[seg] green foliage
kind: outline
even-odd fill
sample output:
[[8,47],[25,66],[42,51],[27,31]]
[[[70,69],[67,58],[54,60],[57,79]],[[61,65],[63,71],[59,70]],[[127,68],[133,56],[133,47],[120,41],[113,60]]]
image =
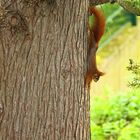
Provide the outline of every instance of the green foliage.
[[128,71],[132,72],[133,76],[132,74],[132,79],[129,83],[128,86],[135,88],[140,88],[140,64],[138,64],[134,63],[132,59],[129,59],[129,66],[127,67]]
[[134,125],[135,124],[131,124],[123,128],[119,137],[118,140],[140,140],[140,132],[139,128]]
[[[133,76],[132,77],[131,81],[129,82],[129,86],[133,88],[130,92],[117,95],[113,97],[105,98],[97,97],[95,98],[91,97],[91,134],[92,140],[140,140],[140,65],[135,63],[130,58],[129,62],[129,66],[127,67],[128,71],[131,71]],[[107,95],[109,95],[108,92]]]
[[117,34],[117,32],[118,32],[130,22],[129,16],[126,14],[126,10],[125,12],[122,7],[121,7],[117,4],[103,4],[103,6],[100,6],[106,18],[106,29],[105,33],[100,42],[99,48],[100,46],[102,47],[106,41],[110,40],[110,37],[111,39],[113,35]]
[[[140,90],[135,90],[125,94],[123,92],[123,95],[118,95],[114,97],[110,97],[109,99],[104,99],[100,97],[91,100],[91,132],[92,140],[140,140],[140,94]],[[93,105],[94,103],[94,107]]]

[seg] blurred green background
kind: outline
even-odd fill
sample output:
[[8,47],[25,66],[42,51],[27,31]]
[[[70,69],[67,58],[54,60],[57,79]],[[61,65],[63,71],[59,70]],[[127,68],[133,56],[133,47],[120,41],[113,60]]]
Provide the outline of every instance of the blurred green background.
[[[99,6],[105,14],[107,23],[106,27],[106,31],[100,43],[100,47],[98,50],[97,57],[98,69],[107,74],[99,79],[97,83],[92,82],[91,87],[91,136],[92,140],[140,140],[140,89],[138,88],[136,89],[132,87],[128,87],[128,82],[134,76],[128,71],[127,67],[129,64],[129,59],[131,59],[135,62],[140,62],[140,18],[133,15],[124,10],[116,4],[112,5],[108,4],[104,4],[106,5]],[[140,80],[140,72],[138,75]]]

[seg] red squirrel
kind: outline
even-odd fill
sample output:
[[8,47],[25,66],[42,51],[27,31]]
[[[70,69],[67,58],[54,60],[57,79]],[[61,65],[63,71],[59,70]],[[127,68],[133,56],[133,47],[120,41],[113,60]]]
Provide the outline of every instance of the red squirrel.
[[87,57],[88,62],[87,66],[86,79],[85,77],[86,86],[90,86],[91,81],[94,80],[96,83],[99,79],[101,75],[102,76],[105,74],[97,69],[96,58],[96,54],[98,47],[99,41],[104,33],[105,27],[105,18],[102,12],[98,9],[94,7],[90,7],[89,10],[90,15],[93,15],[95,20],[94,19],[94,24],[91,28],[91,26],[88,27],[88,31],[90,33],[88,35],[89,45]]

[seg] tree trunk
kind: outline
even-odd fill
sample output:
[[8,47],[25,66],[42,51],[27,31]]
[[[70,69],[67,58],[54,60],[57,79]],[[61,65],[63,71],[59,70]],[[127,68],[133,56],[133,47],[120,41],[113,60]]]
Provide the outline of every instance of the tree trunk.
[[87,36],[87,31],[86,31],[88,0],[47,0],[43,0],[15,1],[11,3],[7,0],[7,2],[1,2],[3,14],[0,18],[0,44],[0,140],[77,140],[90,140],[89,113],[89,94],[87,94],[84,85],[84,76],[86,68]]

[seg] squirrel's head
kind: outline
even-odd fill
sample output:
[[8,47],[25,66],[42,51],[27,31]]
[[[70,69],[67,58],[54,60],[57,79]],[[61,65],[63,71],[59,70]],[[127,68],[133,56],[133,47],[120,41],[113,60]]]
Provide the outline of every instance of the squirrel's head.
[[96,82],[101,78],[99,77],[105,75],[105,73],[101,72],[100,72],[99,71],[93,75],[93,79],[95,83]]

